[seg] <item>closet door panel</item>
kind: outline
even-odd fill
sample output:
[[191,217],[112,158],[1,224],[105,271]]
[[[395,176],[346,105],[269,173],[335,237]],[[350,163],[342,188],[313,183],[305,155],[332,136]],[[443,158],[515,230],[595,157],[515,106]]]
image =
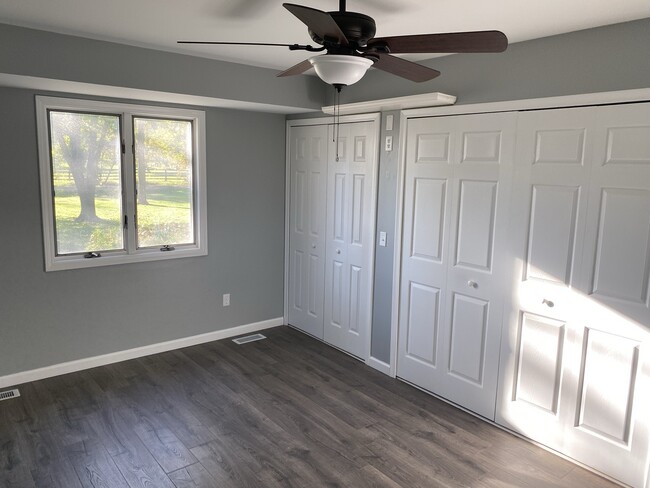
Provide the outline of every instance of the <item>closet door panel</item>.
[[558,450],[562,450],[566,422],[561,413],[565,410],[567,383],[573,374],[568,367],[566,358],[575,321],[580,321],[580,315],[573,305],[574,289],[577,284],[585,229],[589,178],[590,142],[593,135],[592,117],[588,109],[570,109],[520,113],[518,119],[516,171],[511,209],[510,253],[513,260],[513,273],[505,303],[504,330],[501,351],[501,375],[496,418],[498,422]]
[[631,485],[642,487],[648,466],[648,455],[650,448],[650,394],[650,360],[648,350],[650,343],[650,299],[649,295],[650,245],[650,143],[646,136],[650,133],[650,103],[595,108],[595,131],[585,243],[578,287],[582,298],[582,321],[577,331],[572,368],[579,373],[568,394],[573,398],[566,413],[572,422],[571,444],[567,446],[566,453]]
[[408,119],[406,146],[406,158],[404,200],[404,220],[402,242],[398,352],[397,375],[413,383],[436,393],[445,367],[439,359],[442,355],[441,330],[447,299],[446,276],[447,272],[451,193],[449,189],[452,175],[451,155],[452,129],[444,119]]
[[289,257],[289,280],[288,319],[290,324],[316,337],[323,338],[323,308],[325,265],[325,194],[327,159],[326,126],[307,126],[305,127],[292,127],[290,137],[290,168]]
[[[576,238],[578,211],[578,206],[580,199],[580,190],[579,186],[533,185],[528,236],[527,260],[524,272],[524,280],[544,281],[561,285],[570,285],[574,266],[574,245]],[[554,239],[547,239],[552,235]]]
[[[515,117],[511,114],[482,115],[409,120],[407,139],[404,222],[398,367],[399,376],[489,418],[494,418],[501,319],[501,302],[499,284],[503,284],[506,261],[495,246],[500,243],[507,224],[505,206],[507,202],[514,147]],[[415,347],[413,337],[419,337],[424,343]],[[429,301],[427,306],[419,304],[425,295]]]
[[499,348],[501,336],[503,292],[508,274],[509,263],[506,252],[506,234],[508,222],[508,210],[514,162],[516,115],[507,113],[464,116],[457,118],[456,133],[460,143],[454,147],[453,155],[455,161],[450,214],[450,256],[446,283],[448,292],[443,329],[443,360],[448,370],[445,383],[446,397],[487,418],[494,419],[498,376]]
[[328,170],[326,257],[327,266],[324,323],[324,337],[325,341],[356,356],[364,359],[369,356],[369,340],[372,305],[372,283],[373,271],[376,180],[377,172],[376,144],[373,123],[350,123],[341,125],[338,130],[338,152],[330,130],[330,140]]
[[439,319],[440,289],[422,284],[411,282],[409,288],[406,330],[406,342],[405,346],[407,358],[422,362],[436,369],[437,357],[438,329]]
[[650,253],[650,152],[644,135],[650,126],[650,106],[627,106],[553,110],[519,114],[517,169],[513,202],[511,234],[514,269],[511,295],[506,304],[506,326],[501,352],[502,361],[497,421],[632,486],[643,487],[648,464],[648,430],[649,392],[647,348],[650,335],[648,276]]
[[458,219],[456,224],[457,229],[454,266],[465,268],[490,272],[492,267],[493,243],[495,224],[498,181],[482,181],[460,180],[459,187]]
[[566,330],[566,323],[531,313],[521,313],[519,323],[519,342],[516,348],[516,361],[515,382],[513,392],[513,397],[516,401],[525,402],[551,415],[557,415],[561,381],[563,348],[565,340]]

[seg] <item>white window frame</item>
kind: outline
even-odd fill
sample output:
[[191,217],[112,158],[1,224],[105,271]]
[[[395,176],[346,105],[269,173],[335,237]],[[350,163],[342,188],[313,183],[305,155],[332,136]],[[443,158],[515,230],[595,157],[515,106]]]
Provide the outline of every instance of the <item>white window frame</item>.
[[[205,122],[205,111],[155,106],[41,96],[36,96],[36,114],[41,193],[42,218],[45,262],[45,271],[64,270],[149,261],[183,258],[208,255],[207,234],[206,145]],[[53,197],[52,199],[53,184],[50,147],[48,114],[49,110],[90,113],[113,114],[121,117],[122,141],[126,149],[122,155],[122,171],[126,180],[123,187],[125,207],[123,211],[128,219],[128,227],[125,237],[125,250],[101,251],[101,257],[93,258],[84,258],[83,254],[56,255],[56,242]],[[175,245],[174,251],[162,251],[158,248],[135,248],[135,204],[133,176],[128,174],[134,166],[134,154],[129,148],[133,147],[133,132],[130,128],[133,117],[165,118],[191,121],[193,125],[193,190],[194,230],[195,242],[191,244]]]

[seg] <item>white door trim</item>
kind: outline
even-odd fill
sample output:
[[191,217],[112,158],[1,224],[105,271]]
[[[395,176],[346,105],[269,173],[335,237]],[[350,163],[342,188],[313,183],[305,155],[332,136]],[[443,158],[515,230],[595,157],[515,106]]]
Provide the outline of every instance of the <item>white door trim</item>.
[[[391,328],[390,362],[389,373],[391,377],[396,377],[399,310],[401,271],[402,267],[401,263],[404,201],[405,159],[406,155],[405,146],[406,128],[408,120],[412,118],[497,112],[547,109],[650,101],[650,88],[638,89],[531,99],[438,107],[403,110],[400,116],[400,152],[397,170],[397,192],[394,253],[393,258],[393,274]],[[647,488],[650,488],[650,475],[649,484]]]

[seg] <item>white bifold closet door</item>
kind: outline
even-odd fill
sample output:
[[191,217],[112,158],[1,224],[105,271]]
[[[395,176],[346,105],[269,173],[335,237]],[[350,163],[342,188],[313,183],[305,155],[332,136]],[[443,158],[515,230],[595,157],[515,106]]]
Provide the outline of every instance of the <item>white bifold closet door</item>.
[[490,419],[494,419],[498,372],[503,286],[507,278],[505,244],[510,184],[513,162],[516,114],[504,113],[415,119],[408,120],[407,134],[404,211],[401,270],[399,332],[397,375],[402,378]]
[[325,267],[325,228],[328,139],[327,126],[321,125],[292,127],[289,140],[290,187],[289,236],[289,256],[288,319],[289,323],[316,337],[323,338],[324,283]]
[[377,175],[377,121],[340,124],[335,135],[331,125],[298,126],[290,128],[290,176],[288,320],[290,324],[351,354],[364,359],[369,358],[369,342],[372,313],[372,304]]
[[[373,272],[377,176],[376,143],[373,122],[340,124],[337,135],[335,126],[330,126],[330,146],[327,179],[327,223],[326,227],[324,340],[329,343],[363,359],[369,357],[369,339],[372,315]],[[338,138],[338,153],[335,147]]]
[[646,104],[525,112],[519,115],[517,159],[511,240],[515,267],[507,298],[497,421],[569,456],[633,486],[642,488],[648,467],[648,435],[650,420],[650,367],[647,350],[650,340],[650,106]]

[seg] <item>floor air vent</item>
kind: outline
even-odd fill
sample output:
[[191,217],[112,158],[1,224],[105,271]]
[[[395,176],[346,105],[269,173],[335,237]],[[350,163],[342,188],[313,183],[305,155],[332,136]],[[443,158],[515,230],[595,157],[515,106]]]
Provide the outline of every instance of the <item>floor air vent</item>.
[[238,338],[232,340],[234,342],[239,345],[247,343],[261,340],[267,338],[263,335],[258,333],[259,334],[255,334]]
[[6,400],[18,397],[20,396],[19,390],[17,389],[12,389],[14,390],[9,390],[0,392],[0,401]]

